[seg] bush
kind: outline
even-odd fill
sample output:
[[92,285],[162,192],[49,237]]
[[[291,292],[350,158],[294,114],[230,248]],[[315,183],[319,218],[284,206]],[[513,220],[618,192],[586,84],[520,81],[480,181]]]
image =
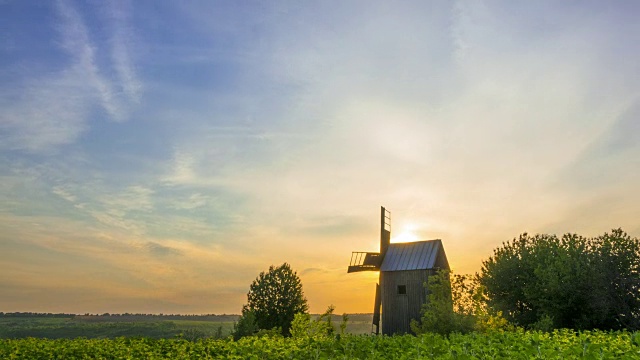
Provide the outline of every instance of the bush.
[[233,332],[233,337],[236,341],[243,337],[253,335],[257,333],[259,329],[256,323],[255,315],[252,311],[248,310],[245,305],[243,308],[242,314],[238,321],[234,323]]
[[574,234],[566,234],[560,238],[555,235],[542,234],[531,236],[525,233],[496,249],[493,256],[484,262],[479,280],[486,292],[489,307],[497,312],[502,312],[509,321],[528,328],[570,328],[579,330],[596,329],[640,329],[640,240],[632,238],[619,228],[599,237],[587,238]]
[[[325,312],[316,319],[312,320],[309,314],[301,313],[296,314],[291,326],[291,337],[302,339],[309,338],[317,339],[334,337],[335,330],[331,320],[333,312],[335,308],[333,305],[330,305]],[[344,328],[346,328],[346,322],[348,318],[345,313],[343,316],[343,322],[341,325],[341,332],[344,333]]]
[[452,284],[451,273],[446,270],[439,270],[437,274],[429,277],[426,286],[428,290],[427,300],[422,309],[421,321],[412,320],[411,324],[411,328],[414,333],[419,334],[430,332],[446,335],[453,332],[468,333],[474,329],[475,321],[473,314],[469,312],[470,307],[466,302],[466,288],[460,288],[460,284],[464,284],[464,277],[454,278],[455,291],[452,291]]
[[423,304],[421,321],[412,320],[411,327],[412,331],[417,334],[428,333],[436,333],[444,335],[452,333],[468,333],[474,331],[484,332],[510,330],[514,328],[503,318],[501,313],[492,313],[487,306],[483,288],[479,283],[477,278],[470,275],[458,275],[446,270],[441,270],[435,275],[430,277],[425,285],[428,289],[427,303]]

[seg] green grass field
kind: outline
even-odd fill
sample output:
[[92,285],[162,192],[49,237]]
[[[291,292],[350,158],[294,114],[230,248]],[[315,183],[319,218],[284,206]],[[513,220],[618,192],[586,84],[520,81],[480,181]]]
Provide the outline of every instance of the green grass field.
[[448,337],[433,334],[394,336],[345,335],[338,338],[325,336],[316,338],[246,337],[238,341],[205,339],[190,341],[183,339],[117,338],[113,339],[64,339],[56,340],[31,338],[21,339],[0,339],[0,358],[5,359],[221,359],[640,359],[640,333],[587,331],[578,333],[568,330],[562,330],[549,333],[519,331],[461,335],[453,334]]
[[133,321],[90,321],[71,318],[48,318],[34,317],[32,318],[0,318],[0,338],[21,338],[32,337],[54,339],[70,339],[79,337],[92,338],[114,338],[122,336],[128,337],[173,338],[186,334],[192,337],[212,337],[216,335],[227,336],[232,332],[233,322],[200,321],[196,320],[171,320]]
[[[190,340],[202,338],[225,338],[231,334],[236,316],[226,316],[212,317],[205,319],[178,319],[164,320],[151,316],[147,317],[101,316],[73,316],[57,318],[34,316],[32,317],[0,317],[0,339],[15,339],[31,337],[53,339],[71,339],[81,337],[92,339],[112,339],[118,337],[145,337],[154,339],[183,337]],[[352,315],[353,320],[349,321],[346,329],[346,333],[357,334],[368,334],[371,330],[371,316],[367,314]],[[334,316],[333,320],[336,327],[340,324],[341,317]]]

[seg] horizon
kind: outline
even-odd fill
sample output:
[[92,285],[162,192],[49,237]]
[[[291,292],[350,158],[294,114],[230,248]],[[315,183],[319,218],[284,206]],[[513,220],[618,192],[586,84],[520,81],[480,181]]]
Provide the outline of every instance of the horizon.
[[[78,313],[52,313],[22,312],[0,312],[0,316],[12,315],[31,316],[31,315],[38,316],[44,315],[45,316],[102,316],[106,317],[111,316],[157,316],[161,317],[168,316],[182,316],[186,317],[193,316],[201,317],[212,316],[241,316],[241,313],[220,313],[216,314],[212,313],[208,314],[204,313],[192,314],[175,314],[153,313],[144,314],[142,313],[110,313],[94,314],[86,313],[82,314]],[[373,313],[344,313],[348,315],[373,315]],[[342,314],[333,313],[332,317],[340,317]],[[321,313],[308,313],[311,315],[321,315],[324,313],[320,312]]]
[[391,242],[441,239],[453,272],[476,273],[495,248],[523,233],[575,233],[592,238],[618,227],[635,237],[640,237],[640,119],[640,23],[635,19],[640,3],[593,2],[577,5],[548,1],[526,3],[442,1],[393,4],[386,1],[348,2],[192,2],[188,3],[115,1],[106,3],[63,0],[52,2],[0,0],[0,18],[5,28],[0,36],[0,242],[0,310],[75,313],[239,313],[253,279],[271,266],[288,262],[299,275],[312,313],[321,313],[332,303],[338,313],[371,313],[378,272],[346,274],[352,251],[378,251],[380,205],[391,211]]

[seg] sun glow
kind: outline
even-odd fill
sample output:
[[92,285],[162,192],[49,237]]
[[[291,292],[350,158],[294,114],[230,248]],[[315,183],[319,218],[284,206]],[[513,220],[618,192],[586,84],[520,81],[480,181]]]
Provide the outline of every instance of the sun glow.
[[403,227],[401,231],[396,235],[392,235],[391,242],[394,243],[415,242],[421,240],[415,232],[416,226],[412,225],[408,225]]

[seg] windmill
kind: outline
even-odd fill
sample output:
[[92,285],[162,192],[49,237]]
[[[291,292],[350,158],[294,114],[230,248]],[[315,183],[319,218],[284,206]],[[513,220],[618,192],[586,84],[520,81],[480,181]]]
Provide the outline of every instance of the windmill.
[[372,333],[380,334],[380,322],[382,322],[382,333],[389,335],[397,333],[410,333],[410,320],[420,318],[420,311],[427,298],[427,290],[424,285],[427,281],[429,276],[433,275],[440,269],[450,270],[441,239],[402,243],[390,243],[390,212],[381,206],[380,221],[380,252],[352,252],[348,273],[366,271],[379,271],[379,281],[376,285],[372,327]]

